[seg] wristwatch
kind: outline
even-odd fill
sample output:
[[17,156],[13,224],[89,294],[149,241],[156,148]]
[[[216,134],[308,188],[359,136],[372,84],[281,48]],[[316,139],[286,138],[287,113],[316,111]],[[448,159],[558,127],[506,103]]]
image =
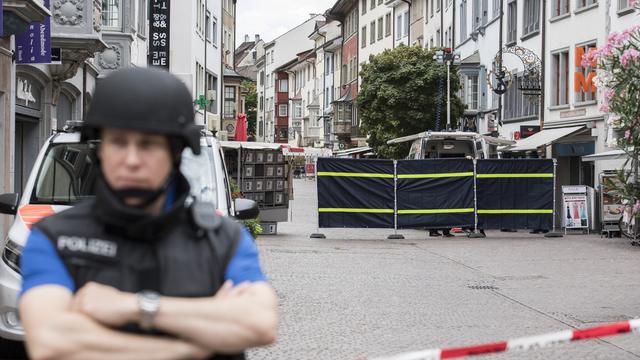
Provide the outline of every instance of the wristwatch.
[[140,313],[140,319],[139,324],[142,330],[149,330],[153,329],[154,319],[159,310],[160,304],[160,294],[157,292],[149,290],[144,290],[137,293],[138,305]]

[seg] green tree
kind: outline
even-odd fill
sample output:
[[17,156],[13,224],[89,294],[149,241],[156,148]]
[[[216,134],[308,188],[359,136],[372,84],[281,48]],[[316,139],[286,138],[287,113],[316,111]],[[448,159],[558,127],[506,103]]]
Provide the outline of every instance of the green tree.
[[247,135],[255,137],[256,133],[257,119],[257,94],[256,83],[246,80],[241,83],[241,91],[245,94],[245,103],[247,119]]
[[[380,54],[370,57],[369,62],[363,65],[360,73],[362,84],[356,102],[363,130],[368,136],[368,144],[381,156],[391,158],[403,158],[408,152],[409,144],[390,146],[386,144],[388,140],[429,130],[436,130],[436,113],[440,111],[439,131],[446,128],[446,66],[437,64],[433,57],[436,53],[416,46],[401,46],[392,50],[386,50]],[[451,116],[453,128],[464,110],[464,106],[456,94],[460,87],[456,67],[451,67]]]

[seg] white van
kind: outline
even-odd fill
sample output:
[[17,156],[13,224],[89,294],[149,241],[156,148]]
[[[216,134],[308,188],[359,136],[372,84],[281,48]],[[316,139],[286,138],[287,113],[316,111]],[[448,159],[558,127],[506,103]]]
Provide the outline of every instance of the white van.
[[386,144],[391,145],[412,141],[409,154],[407,159],[451,158],[464,158],[469,156],[478,159],[483,159],[500,158],[498,147],[515,144],[514,141],[487,136],[472,132],[436,132],[429,131],[390,140]]

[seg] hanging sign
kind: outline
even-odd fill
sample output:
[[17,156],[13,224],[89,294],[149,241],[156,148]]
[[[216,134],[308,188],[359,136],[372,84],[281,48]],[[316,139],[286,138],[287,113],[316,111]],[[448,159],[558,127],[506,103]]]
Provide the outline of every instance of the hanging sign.
[[170,52],[170,0],[151,0],[150,25],[150,33],[149,56],[148,62],[149,66],[164,68],[169,71],[170,67],[170,60],[169,56]]
[[[16,63],[21,64],[47,64],[51,62],[51,26],[50,17],[46,17],[43,21],[37,21],[31,22],[26,32],[15,35],[15,44],[17,55]],[[44,6],[49,9],[50,0],[44,0]]]

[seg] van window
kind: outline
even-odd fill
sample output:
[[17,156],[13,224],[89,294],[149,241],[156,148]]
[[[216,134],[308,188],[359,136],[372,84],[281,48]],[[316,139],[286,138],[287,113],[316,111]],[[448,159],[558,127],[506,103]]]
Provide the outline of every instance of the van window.
[[93,197],[95,193],[94,188],[99,166],[95,155],[95,151],[89,144],[73,143],[52,144],[46,153],[37,177],[31,202],[37,204],[70,205],[87,198]]
[[420,159],[421,157],[422,139],[416,139],[412,144],[407,159]]

